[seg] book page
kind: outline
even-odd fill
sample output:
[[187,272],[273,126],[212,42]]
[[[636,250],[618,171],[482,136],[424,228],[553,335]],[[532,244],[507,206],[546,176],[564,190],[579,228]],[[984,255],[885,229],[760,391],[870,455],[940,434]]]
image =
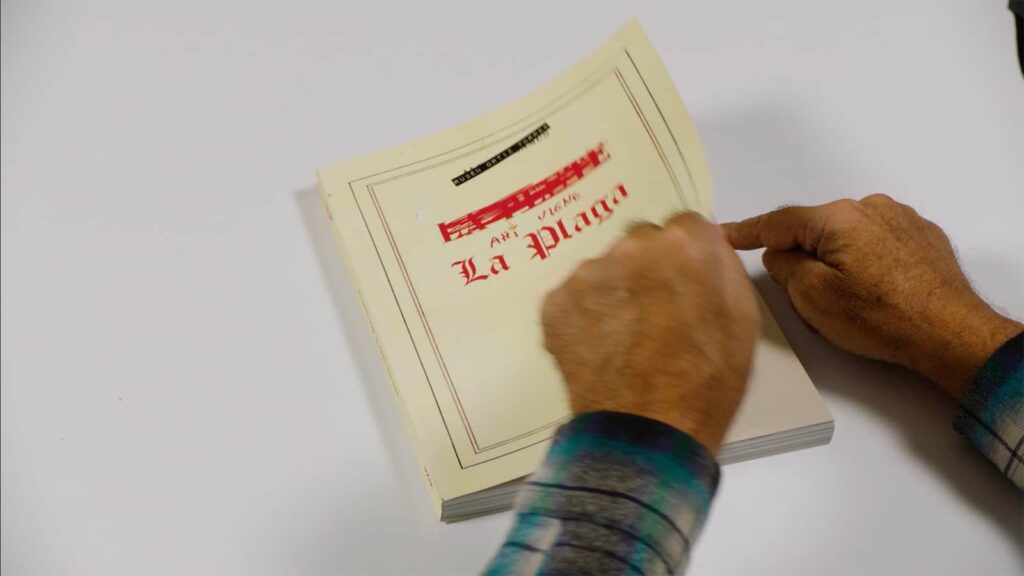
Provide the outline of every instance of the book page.
[[526,475],[535,468],[556,428],[570,416],[560,373],[543,345],[539,310],[545,293],[565,279],[581,261],[601,255],[631,223],[642,220],[659,222],[681,209],[709,214],[708,173],[696,133],[672,83],[639,26],[634,21],[573,70],[516,103],[455,130],[365,158],[334,165],[320,170],[321,191],[355,279],[384,361],[430,479],[443,500]]

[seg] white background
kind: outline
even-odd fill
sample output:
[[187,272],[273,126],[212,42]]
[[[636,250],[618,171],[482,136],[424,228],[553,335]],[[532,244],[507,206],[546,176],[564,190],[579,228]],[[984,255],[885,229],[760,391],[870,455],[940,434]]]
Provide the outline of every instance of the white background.
[[[1017,66],[1011,18],[1002,0],[607,3],[534,1],[449,3],[188,1],[5,2],[2,15],[2,562],[4,573],[469,573],[483,566],[511,520],[508,513],[446,527],[436,521],[313,189],[315,167],[446,128],[520,96],[573,64],[635,14],[650,34],[695,118],[713,166],[718,217],[731,220],[787,203],[808,203],[885,191],[945,226],[977,288],[994,304],[1021,318],[1024,193],[1024,84]],[[771,304],[837,419],[831,446],[729,467],[691,566],[691,574],[1002,574],[1023,572],[1021,495],[950,430],[951,404],[903,371],[850,357],[806,332],[775,288],[761,281]]]

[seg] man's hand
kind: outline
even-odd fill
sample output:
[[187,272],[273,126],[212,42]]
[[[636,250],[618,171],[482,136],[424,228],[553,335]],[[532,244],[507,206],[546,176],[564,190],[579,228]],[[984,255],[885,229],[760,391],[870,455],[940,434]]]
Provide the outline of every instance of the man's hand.
[[871,195],[859,201],[841,200],[817,207],[788,207],[737,223],[723,224],[735,249],[766,248],[762,260],[771,277],[785,287],[797,312],[808,324],[838,346],[862,355],[899,364],[922,373],[959,400],[974,374],[999,346],[1022,330],[1022,324],[1001,316],[976,295],[958,264],[948,238],[938,226],[918,215],[912,208],[883,195]]
[[546,346],[555,357],[567,382],[573,412],[612,411],[631,413],[657,420],[690,434],[715,455],[743,395],[760,320],[752,285],[721,229],[693,212],[673,216],[662,228],[650,223],[636,227],[603,257],[584,262],[566,282],[547,296],[542,309]]

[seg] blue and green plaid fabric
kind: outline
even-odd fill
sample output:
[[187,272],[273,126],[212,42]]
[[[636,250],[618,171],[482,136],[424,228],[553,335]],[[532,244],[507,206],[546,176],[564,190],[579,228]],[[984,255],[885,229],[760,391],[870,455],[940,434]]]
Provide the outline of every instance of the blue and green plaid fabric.
[[1024,488],[1024,415],[1024,332],[1005,343],[986,363],[979,371],[970,387],[966,391],[954,424],[955,429],[961,433],[1019,487]]
[[486,570],[485,574],[532,573],[591,574],[663,574],[675,572],[685,564],[690,549],[703,523],[718,483],[720,467],[703,446],[683,432],[654,420],[622,413],[598,412],[579,415],[559,430],[544,464],[524,485],[518,499],[515,523],[501,549]]
[[[633,574],[668,574],[684,569],[691,548],[702,527],[719,480],[719,467],[709,452],[689,435],[659,422],[623,413],[599,412],[579,415],[559,430],[543,466],[525,482],[518,499],[515,522],[503,546],[486,569],[484,574]],[[1020,487],[1024,482],[1024,333],[1004,344],[980,370],[964,398],[954,426]]]

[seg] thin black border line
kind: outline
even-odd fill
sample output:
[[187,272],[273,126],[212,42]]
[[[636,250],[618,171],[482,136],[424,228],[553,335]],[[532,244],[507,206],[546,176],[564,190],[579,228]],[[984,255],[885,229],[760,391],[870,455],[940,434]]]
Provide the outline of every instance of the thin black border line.
[[[566,98],[567,94],[573,95],[558,105],[553,107],[549,106],[531,114],[528,118],[556,112],[564,108],[588,92],[608,78],[613,76],[618,67],[614,65],[603,74],[597,76],[588,84],[582,88],[570,90],[558,99]],[[483,147],[490,146],[503,140],[499,139],[493,142],[477,148],[460,156],[442,162],[438,162],[422,168],[404,173],[393,178],[376,181],[359,185],[368,189],[380,184],[413,175],[437,166],[448,163],[453,160],[479,152]],[[445,422],[446,431],[454,449],[454,441],[438,401],[430,379],[425,370],[425,367],[417,345],[405,318],[404,312],[402,312],[402,316],[418,359],[424,371],[427,382],[430,388],[441,417]],[[516,441],[528,436],[559,425],[565,421],[567,417],[563,417],[540,427],[515,437],[501,441],[486,448],[489,449],[494,448],[507,443]],[[491,461],[504,455],[512,454],[526,448],[551,439],[553,435],[530,444],[495,457],[472,464],[468,466],[463,466],[461,462],[461,458],[458,458],[461,470],[480,464]],[[390,286],[397,306],[401,308],[395,293],[388,274],[378,250],[378,258]],[[474,144],[503,131],[507,129],[511,126],[528,123],[525,119],[521,119],[514,124],[498,130],[485,137],[475,140]],[[362,218],[376,250],[377,250],[376,243],[370,232],[358,200],[356,199],[356,203]],[[365,180],[369,177],[362,177],[349,182],[349,186],[355,200],[355,195],[353,184],[361,180]],[[422,162],[450,152],[450,151],[429,157],[418,162]],[[480,450],[473,448],[474,456],[480,454],[487,450]],[[516,136],[514,133],[502,138],[507,140]],[[622,55],[617,55],[616,57],[608,60],[609,64]],[[407,167],[417,162],[404,165],[403,167]],[[458,148],[463,148],[468,145],[463,145]],[[387,173],[388,170],[377,174]],[[650,136],[655,137],[653,133]]]
[[[689,198],[678,182],[676,172],[670,164],[658,138],[648,120],[641,110],[640,105],[636,96],[629,87],[618,65],[614,65],[605,73],[598,76],[582,89],[576,90],[572,97],[567,98],[560,104],[549,109],[547,114],[558,112],[602,83],[610,77],[615,76],[627,99],[634,109],[657,151],[680,198],[685,204],[689,204]],[[451,159],[441,161],[389,178],[364,184],[374,198],[378,197],[373,187],[389,182],[408,177],[464,157],[478,153],[482,149],[509,139],[515,138],[518,134],[511,134],[501,139],[496,140]],[[521,439],[560,424],[565,419],[562,418],[511,438],[499,441],[483,447],[476,446],[474,441],[470,441],[475,456],[489,450]],[[468,415],[457,401],[461,418],[468,433],[472,436],[471,427],[468,423]],[[630,61],[638,77],[643,83],[643,78],[635,63]],[[454,384],[447,377],[446,382],[450,388],[454,388]],[[691,187],[695,186],[687,168],[688,179],[691,183]],[[667,123],[659,109],[659,114],[667,129]],[[542,116],[542,112],[537,112],[529,116]],[[526,120],[520,120],[516,124],[527,124]],[[651,97],[649,89],[644,82],[645,88]],[[439,353],[434,342],[435,354]],[[447,370],[442,366],[443,372]],[[628,52],[623,51],[628,56]]]
[[[368,184],[366,187],[373,202],[387,238],[400,269],[423,325],[431,347],[450,392],[453,396],[464,428],[468,433],[474,455],[478,455],[484,452],[519,440],[560,424],[566,420],[565,416],[512,437],[497,441],[482,448],[478,445],[468,417],[468,413],[462,405],[462,400],[459,395],[443,358],[439,345],[434,337],[408,271],[380,205],[379,198],[372,184]],[[653,135],[647,127],[649,137],[653,140]],[[662,155],[662,160],[668,171],[668,166]],[[623,83],[622,88],[628,92],[628,88]],[[646,129],[646,119],[642,119],[644,123]]]
[[[443,424],[460,467],[460,469],[465,469],[462,463],[440,406],[419,352],[405,316],[404,312],[398,302],[397,296],[383,261],[375,240],[369,231],[369,227],[351,182],[349,184],[351,194],[366,228],[390,289],[407,331],[410,336],[410,340],[422,369]],[[389,374],[389,378],[394,377]]]
[[[690,181],[692,190],[697,193],[697,186],[693,177],[689,166],[674,133],[671,128],[660,107],[638,67],[632,57],[628,49],[624,47],[623,50],[633,66],[633,67],[648,93],[649,97],[657,110],[674,144],[686,170],[688,178]],[[691,119],[691,125],[693,124]]]
[[[607,79],[615,74],[618,70],[618,66],[613,65],[603,74],[595,75],[594,79],[582,88],[571,90],[565,93],[573,95],[556,106],[548,106],[534,113],[527,117],[540,116],[553,113],[563,109],[573,102],[584,95]],[[477,153],[483,148],[513,138],[518,134],[512,133],[507,136],[484,145],[462,155],[451,159],[431,164],[431,165],[407,172],[389,179],[379,180],[359,185],[365,187],[375,198],[377,195],[373,188],[378,185],[396,180],[400,178],[404,178],[430,169],[434,167],[449,163],[453,160]],[[512,438],[503,440],[488,446],[483,449],[473,446],[474,442],[470,442],[473,449],[474,456],[478,455],[486,451],[508,443],[516,441],[559,425],[565,421],[567,417],[562,417],[530,431],[521,434]],[[471,434],[468,414],[460,410],[460,414],[467,420],[462,425],[467,429],[467,433]],[[406,323],[407,329],[420,362],[423,363],[413,336]],[[350,181],[349,185],[354,197],[354,192],[353,183],[367,178],[364,177],[356,180]],[[549,436],[541,440],[523,447],[528,447],[550,439],[554,436]],[[431,389],[436,401],[436,394],[433,390],[432,384],[428,376],[427,381],[428,385]],[[490,137],[505,130],[509,127],[508,126],[490,134]],[[627,99],[631,94],[627,88],[623,83],[622,87],[627,94]],[[622,55],[617,55],[616,57],[607,61],[609,65]],[[528,124],[527,120],[519,120],[513,126],[517,124]],[[478,462],[476,463],[479,464],[492,460],[500,456]],[[444,416],[438,404],[439,413],[444,420]],[[393,295],[395,297],[396,305],[400,307],[397,296]],[[453,442],[450,431],[448,430],[450,442]],[[504,453],[511,454],[523,448]],[[383,268],[383,263],[378,251],[378,256]],[[454,389],[454,384],[447,380],[447,382]],[[361,206],[357,202],[357,206],[362,214]],[[655,135],[651,131],[650,136],[655,139]],[[485,137],[473,142],[479,142],[487,137]],[[446,372],[446,368],[442,367],[442,372]],[[671,168],[666,164],[666,169],[671,170]],[[428,158],[436,158],[439,154]],[[429,327],[425,326],[426,329],[429,333]],[[366,224],[365,217],[364,218],[364,227]],[[440,353],[436,349],[434,353]],[[388,277],[389,285],[391,279]],[[366,226],[369,235],[369,228]],[[387,271],[384,269],[386,276]],[[456,391],[456,399],[458,397]],[[563,95],[560,99],[565,97]],[[461,460],[459,458],[461,467]],[[403,314],[403,320],[405,319]],[[446,423],[446,429],[448,428]]]
[[[537,442],[524,446],[520,448],[486,460],[484,460],[468,466],[463,466],[456,447],[455,446],[451,433],[438,402],[436,396],[436,392],[435,392],[428,376],[414,339],[409,328],[407,321],[399,303],[392,284],[385,268],[375,241],[370,233],[372,243],[373,243],[383,270],[387,279],[397,306],[399,307],[401,315],[405,324],[415,351],[424,373],[425,377],[430,388],[440,415],[445,426],[446,432],[448,434],[450,442],[456,452],[457,459],[462,470],[470,467],[488,462],[506,455],[512,454],[521,450],[535,445],[548,440],[554,436],[552,436],[542,439]],[[575,97],[568,99],[559,106],[551,109],[547,112],[557,111],[563,108],[580,96],[594,87],[617,70],[617,67],[613,67],[604,74],[598,77],[592,82],[584,88],[579,90]],[[688,178],[691,182],[691,186],[695,187],[694,183],[684,156],[682,154],[677,142],[675,141],[675,137],[667,123],[663,114],[655,102],[656,107],[662,120],[674,141],[681,159],[687,169]],[[632,58],[629,54],[627,49],[624,48],[623,51],[630,60],[638,77],[644,85],[648,92],[653,102],[653,96],[643,77]],[[362,212],[361,206],[355,196],[354,188],[352,186],[354,182],[368,178],[369,177],[362,177],[349,182],[351,192],[363,219],[364,224],[369,234],[369,228],[364,215]],[[389,181],[421,172],[434,166],[432,165],[415,171],[406,173],[400,176],[390,179],[374,182],[374,185]],[[506,127],[473,141],[475,143],[494,135],[510,127],[506,125]],[[431,159],[452,151],[451,149],[449,151],[435,155],[419,161],[404,165],[404,167]],[[555,421],[536,430],[533,433],[555,425],[559,423],[559,421]],[[400,167],[380,172],[377,174],[385,173],[389,171],[400,169],[402,167]],[[539,111],[525,118],[542,114],[543,112]],[[521,120],[509,126],[525,123],[525,120]],[[651,135],[656,141],[657,139],[656,135],[652,131]],[[455,149],[463,148],[469,145],[467,144]],[[671,166],[667,166],[671,176]],[[481,451],[474,451],[476,455]],[[465,154],[467,155],[471,154],[472,152]],[[612,61],[613,59],[608,60]],[[435,164],[438,165],[441,163]]]
[[680,183],[676,172],[669,164],[669,160],[663,148],[646,116],[642,111],[636,96],[629,87],[621,71],[616,66],[615,75],[625,95],[634,111],[637,115],[644,129],[652,143],[661,162],[665,167],[675,192],[684,205],[689,204],[687,195]]
[[[391,231],[385,220],[378,197],[372,185],[367,185],[368,194],[373,203],[375,209],[384,229],[386,239],[387,239],[407,287],[423,326],[429,343],[449,391],[449,395],[454,395],[455,402],[463,428],[466,430],[475,455],[479,453],[475,436],[468,419],[468,415],[463,407],[442,355],[427,321],[425,312],[420,304],[419,299]],[[432,386],[428,380],[428,385]]]
[[553,435],[535,442],[491,458],[467,465],[463,465],[442,410],[437,399],[436,393],[431,382],[404,314],[384,264],[375,240],[371,234],[363,212],[350,181],[349,185],[351,194],[366,228],[390,289],[410,338],[410,342],[413,347],[430,390],[447,435],[461,470],[465,470],[521,451],[551,439]]
[[[493,132],[470,142],[449,150],[399,166],[357,178],[348,182],[351,194],[373,245],[399,311],[433,397],[440,416],[461,469],[464,470],[520,451],[551,439],[553,435],[503,454],[464,467],[447,424],[412,334],[377,246],[354,191],[353,184],[362,180],[411,166],[462,149],[526,122],[530,118],[541,115],[546,108],[542,108],[536,112]],[[676,138],[661,109],[628,49],[624,46],[621,51],[626,55],[646,90],[674,144],[685,169],[692,188],[695,192],[697,188],[687,161]],[[584,88],[578,90],[581,95],[611,74],[615,67],[613,67],[604,74],[596,78]],[[552,108],[548,113],[559,110],[569,104],[564,101],[559,107]],[[570,90],[555,100],[565,98],[575,90]],[[394,180],[393,178],[374,182],[374,185]],[[419,173],[422,169],[402,175],[406,176]],[[614,61],[619,55],[608,59],[605,63]]]
[[[557,112],[584,95],[610,77],[614,76],[625,97],[637,115],[669,176],[678,197],[685,204],[689,204],[689,199],[679,183],[676,172],[670,164],[662,145],[648,119],[641,109],[637,97],[633,92],[618,65],[614,65],[607,73],[601,76],[574,96],[548,113]],[[447,374],[437,343],[430,337],[431,346],[442,364],[441,367],[451,393],[455,395],[456,406],[459,411],[462,423],[470,437],[474,456],[510,443],[514,442],[556,426],[565,421],[564,417],[520,434],[482,447],[476,445],[468,414],[462,406],[453,382]],[[374,199],[377,210],[381,210],[374,187],[379,184],[410,176],[449,162],[445,161],[411,171],[387,180],[381,180],[364,185]],[[476,153],[485,147],[493,145],[489,143],[459,157]],[[408,285],[411,282],[403,265],[403,275]],[[381,221],[387,233],[387,222]],[[391,242],[393,250],[397,250],[392,239]],[[414,301],[419,299],[413,294]],[[514,134],[505,138],[514,138]],[[430,331],[429,326],[425,326],[426,330]],[[639,71],[635,70],[639,78]],[[400,258],[396,251],[396,257]]]

